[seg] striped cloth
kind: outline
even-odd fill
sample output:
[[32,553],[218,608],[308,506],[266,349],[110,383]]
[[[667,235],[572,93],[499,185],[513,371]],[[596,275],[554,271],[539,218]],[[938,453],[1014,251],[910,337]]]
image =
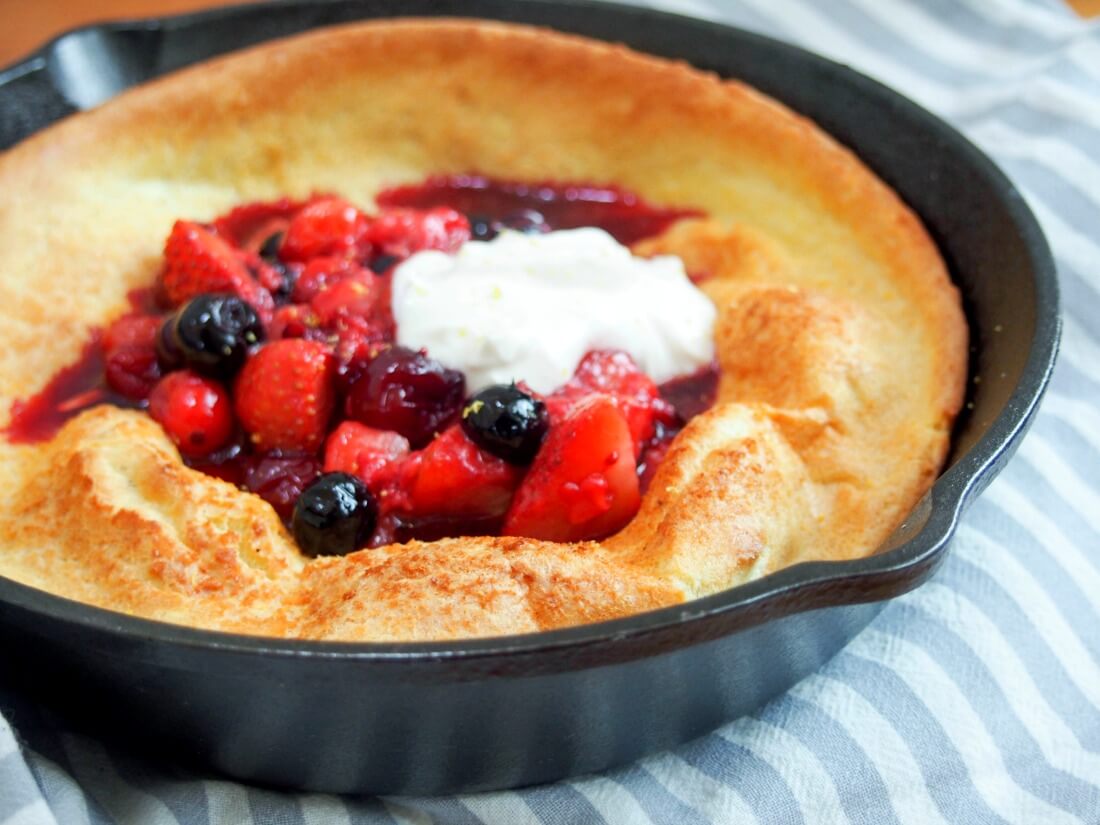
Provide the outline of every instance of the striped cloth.
[[766,707],[674,752],[653,756],[621,770],[546,787],[452,798],[353,798],[276,793],[138,760],[68,731],[47,713],[0,691],[0,701],[19,738],[0,717],[0,821],[3,825],[111,823],[509,823],[848,823],[932,825],[943,823],[1100,823],[1100,194],[1100,26],[1079,21],[1055,0],[727,0],[662,0],[663,8],[743,26],[788,40],[852,65],[900,90],[953,123],[995,158],[1021,188],[1048,234],[1058,262],[1066,308],[1062,357],[1041,414],[1016,458],[966,515],[946,565],[932,582],[893,603],[827,666]]

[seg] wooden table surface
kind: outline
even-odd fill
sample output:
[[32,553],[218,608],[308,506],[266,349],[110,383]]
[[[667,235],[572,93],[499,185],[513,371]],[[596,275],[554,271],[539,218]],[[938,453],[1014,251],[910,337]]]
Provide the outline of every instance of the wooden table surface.
[[[7,11],[3,16],[3,32],[0,36],[0,67],[14,61],[57,34],[79,25],[102,20],[143,17],[183,12],[229,4],[228,0],[92,0],[0,0],[0,12]],[[1100,0],[1066,0],[1080,15],[1088,17],[1100,15]]]

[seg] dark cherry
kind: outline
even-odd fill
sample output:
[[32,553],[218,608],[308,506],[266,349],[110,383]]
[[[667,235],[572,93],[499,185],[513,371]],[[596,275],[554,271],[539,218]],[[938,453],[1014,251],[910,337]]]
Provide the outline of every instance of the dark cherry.
[[304,491],[322,474],[322,464],[312,455],[285,456],[274,454],[248,458],[245,463],[242,482],[244,487],[267,501],[284,521],[290,520],[296,502]]
[[307,556],[344,555],[366,545],[374,529],[378,513],[377,502],[362,481],[348,473],[334,472],[324,474],[302,492],[294,508],[292,520],[292,532],[302,552]]
[[238,371],[245,361],[249,347],[263,340],[264,332],[261,321],[251,306],[234,294],[201,294],[185,304],[162,330],[160,349],[168,353],[173,349],[177,351],[187,365],[199,372],[215,377],[227,378]]
[[414,449],[425,446],[434,436],[457,418],[462,407],[465,394],[465,377],[461,372],[447,368],[421,351],[417,351],[395,345],[383,351],[370,361],[366,369],[349,388],[344,408],[348,417],[375,428],[395,431],[407,438]]
[[549,426],[549,418],[545,404],[512,384],[491,386],[474,395],[462,411],[461,425],[467,437],[482,449],[513,464],[525,465],[534,460]]

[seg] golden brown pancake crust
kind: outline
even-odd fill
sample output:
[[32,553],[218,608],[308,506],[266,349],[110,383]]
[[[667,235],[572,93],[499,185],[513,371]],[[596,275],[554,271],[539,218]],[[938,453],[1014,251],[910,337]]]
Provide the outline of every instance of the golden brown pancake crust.
[[27,446],[0,443],[0,476],[8,495],[0,516],[0,573],[52,592],[127,613],[202,627],[269,635],[352,640],[442,639],[525,632],[617,617],[717,591],[802,559],[847,559],[874,551],[927,489],[942,463],[965,383],[967,332],[957,293],[919,220],[859,160],[807,121],[748,87],[613,45],[526,27],[483,22],[410,20],[360,24],[318,31],[212,61],[129,91],[97,110],[73,116],[0,156],[0,283],[5,346],[0,353],[0,426],[7,423],[11,400],[35,394],[56,370],[75,360],[91,329],[124,312],[126,291],[154,281],[163,242],[175,217],[207,219],[243,201],[332,190],[369,207],[380,188],[437,174],[476,172],[500,178],[616,182],[657,203],[699,208],[709,215],[637,245],[639,254],[678,253],[718,307],[719,402],[680,433],[630,526],[602,543],[564,544],[513,538],[465,538],[364,550],[341,558],[304,560],[266,502],[185,466],[156,424],[141,413],[99,407],[73,420],[49,443]]

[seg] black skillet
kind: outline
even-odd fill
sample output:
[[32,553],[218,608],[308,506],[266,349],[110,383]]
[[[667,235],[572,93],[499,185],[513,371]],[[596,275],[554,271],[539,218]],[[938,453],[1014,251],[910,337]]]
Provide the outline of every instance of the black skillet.
[[1017,191],[988,159],[950,127],[895,93],[847,68],[788,45],[740,30],[654,11],[587,2],[376,0],[339,0],[238,7],[168,19],[94,26],[66,34],[0,74],[0,149],[78,109],[95,105],[130,85],[223,52],[322,25],[395,14],[473,16],[533,23],[615,41],[744,80],[806,114],[854,150],[923,217],[964,293],[973,338],[971,371],[986,379],[970,385],[967,409],[957,427],[948,468],[893,538],[873,557],[842,563],[807,563],[698,601],[606,623],[539,634],[450,643],[364,644],[289,641],[220,634],[136,619],[51,596],[0,578],[0,672],[24,691],[161,755],[245,780],[300,789],[425,794],[520,786],[600,770],[691,739],[754,709],[818,668],[867,624],[885,601],[925,582],[942,562],[961,512],[1005,464],[1025,432],[1052,370],[1059,334],[1057,282],[1048,246]]

